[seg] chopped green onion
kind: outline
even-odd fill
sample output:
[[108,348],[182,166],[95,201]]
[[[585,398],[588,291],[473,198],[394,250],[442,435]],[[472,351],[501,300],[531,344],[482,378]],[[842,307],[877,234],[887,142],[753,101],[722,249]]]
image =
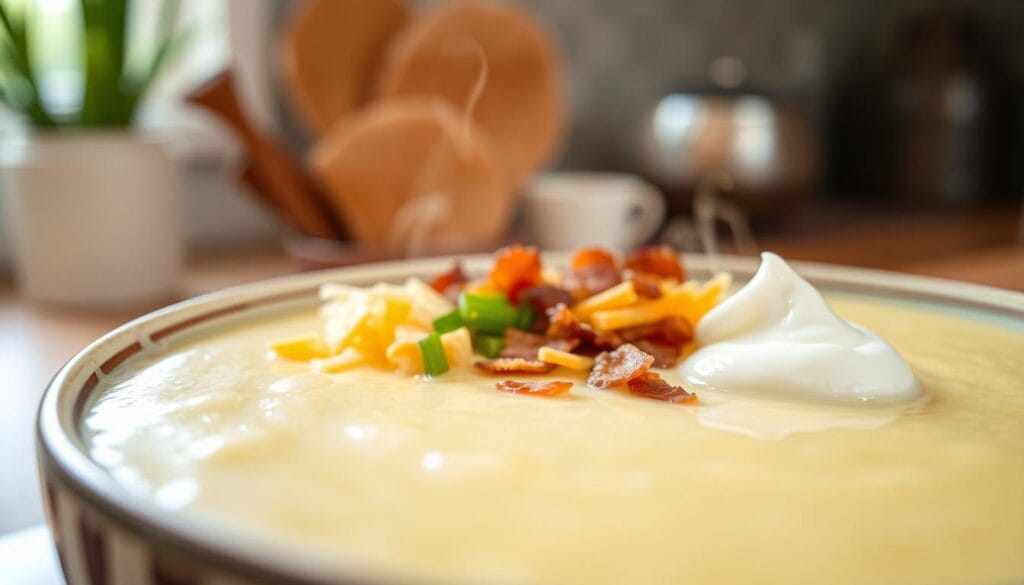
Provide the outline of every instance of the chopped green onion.
[[500,336],[479,334],[474,339],[477,351],[486,357],[491,359],[498,358],[504,347],[504,338]]
[[454,310],[434,320],[433,323],[434,330],[439,333],[446,333],[458,329],[464,325],[461,315],[458,309],[454,309]]
[[449,370],[449,366],[439,334],[434,332],[421,339],[418,343],[422,355],[425,372],[428,376],[434,377],[443,374]]
[[532,328],[536,318],[536,314],[533,308],[529,304],[524,302],[519,308],[517,317],[516,328],[525,331],[530,331]]
[[462,293],[459,297],[459,312],[464,324],[471,329],[494,335],[502,334],[506,328],[512,327],[516,324],[518,317],[518,310],[507,302],[504,296],[499,294],[482,294]]

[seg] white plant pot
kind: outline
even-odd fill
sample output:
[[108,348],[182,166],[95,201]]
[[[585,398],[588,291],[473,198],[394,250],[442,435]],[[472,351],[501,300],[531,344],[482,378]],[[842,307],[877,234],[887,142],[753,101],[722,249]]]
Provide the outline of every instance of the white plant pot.
[[159,142],[129,132],[105,131],[36,134],[24,139],[5,140],[0,146],[0,185],[17,280],[22,291],[30,298],[43,302],[83,307],[110,308],[136,307],[165,299],[175,286],[182,262],[181,197],[178,169]]

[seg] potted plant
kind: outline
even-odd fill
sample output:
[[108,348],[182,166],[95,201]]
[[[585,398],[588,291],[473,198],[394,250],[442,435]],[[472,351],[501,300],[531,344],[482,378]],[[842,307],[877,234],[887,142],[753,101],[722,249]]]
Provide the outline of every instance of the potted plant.
[[183,35],[174,29],[176,2],[165,2],[160,10],[155,51],[141,63],[128,45],[130,0],[81,0],[77,12],[80,33],[81,93],[70,107],[57,108],[46,96],[33,49],[42,45],[33,36],[43,17],[32,2],[0,2],[0,94],[6,107],[20,115],[26,129],[0,142],[0,184],[17,279],[24,293],[35,300],[69,305],[123,308],[153,302],[171,293],[182,261],[182,245],[178,170],[159,140],[132,126],[139,104],[159,72],[182,44]]

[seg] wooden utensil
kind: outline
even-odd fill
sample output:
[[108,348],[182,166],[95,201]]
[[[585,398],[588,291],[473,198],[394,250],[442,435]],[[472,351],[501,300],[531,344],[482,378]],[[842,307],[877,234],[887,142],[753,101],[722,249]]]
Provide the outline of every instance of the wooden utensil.
[[562,97],[560,61],[553,42],[542,24],[527,11],[509,3],[456,0],[441,4],[414,20],[396,36],[382,59],[374,95],[379,98],[408,95],[429,95],[442,97],[460,111],[465,109],[480,70],[480,51],[484,56],[488,72],[485,86],[473,117],[492,139],[499,159],[512,185],[516,185],[526,177],[549,162],[563,139],[566,115]]
[[244,146],[247,160],[241,178],[261,200],[280,216],[287,224],[300,233],[318,238],[337,239],[344,235],[300,163],[286,148],[252,124],[240,105],[231,71],[227,70],[212,79],[189,96],[188,100],[214,113],[235,131]]
[[368,95],[368,86],[374,74],[380,56],[388,42],[409,17],[409,10],[401,0],[306,0],[297,7],[285,30],[281,46],[282,70],[288,95],[310,133],[319,137],[334,122],[366,102]]

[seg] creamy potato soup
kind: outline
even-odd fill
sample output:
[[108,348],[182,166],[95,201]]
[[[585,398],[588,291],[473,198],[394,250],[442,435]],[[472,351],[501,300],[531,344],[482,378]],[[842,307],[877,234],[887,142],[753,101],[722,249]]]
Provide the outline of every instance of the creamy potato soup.
[[834,294],[825,296],[840,317],[866,326],[893,345],[905,359],[921,387],[921,398],[898,406],[788,404],[698,390],[698,403],[679,405],[587,386],[585,375],[560,369],[545,376],[575,382],[567,397],[545,398],[496,392],[496,376],[461,369],[435,379],[410,378],[367,366],[326,375],[268,354],[267,341],[318,327],[315,312],[275,317],[208,335],[160,355],[132,359],[112,374],[84,416],[85,438],[93,458],[128,488],[152,499],[158,506],[267,536],[281,547],[392,575],[456,582],[661,583],[1003,583],[1024,581],[1024,334],[1018,324],[893,301]]

